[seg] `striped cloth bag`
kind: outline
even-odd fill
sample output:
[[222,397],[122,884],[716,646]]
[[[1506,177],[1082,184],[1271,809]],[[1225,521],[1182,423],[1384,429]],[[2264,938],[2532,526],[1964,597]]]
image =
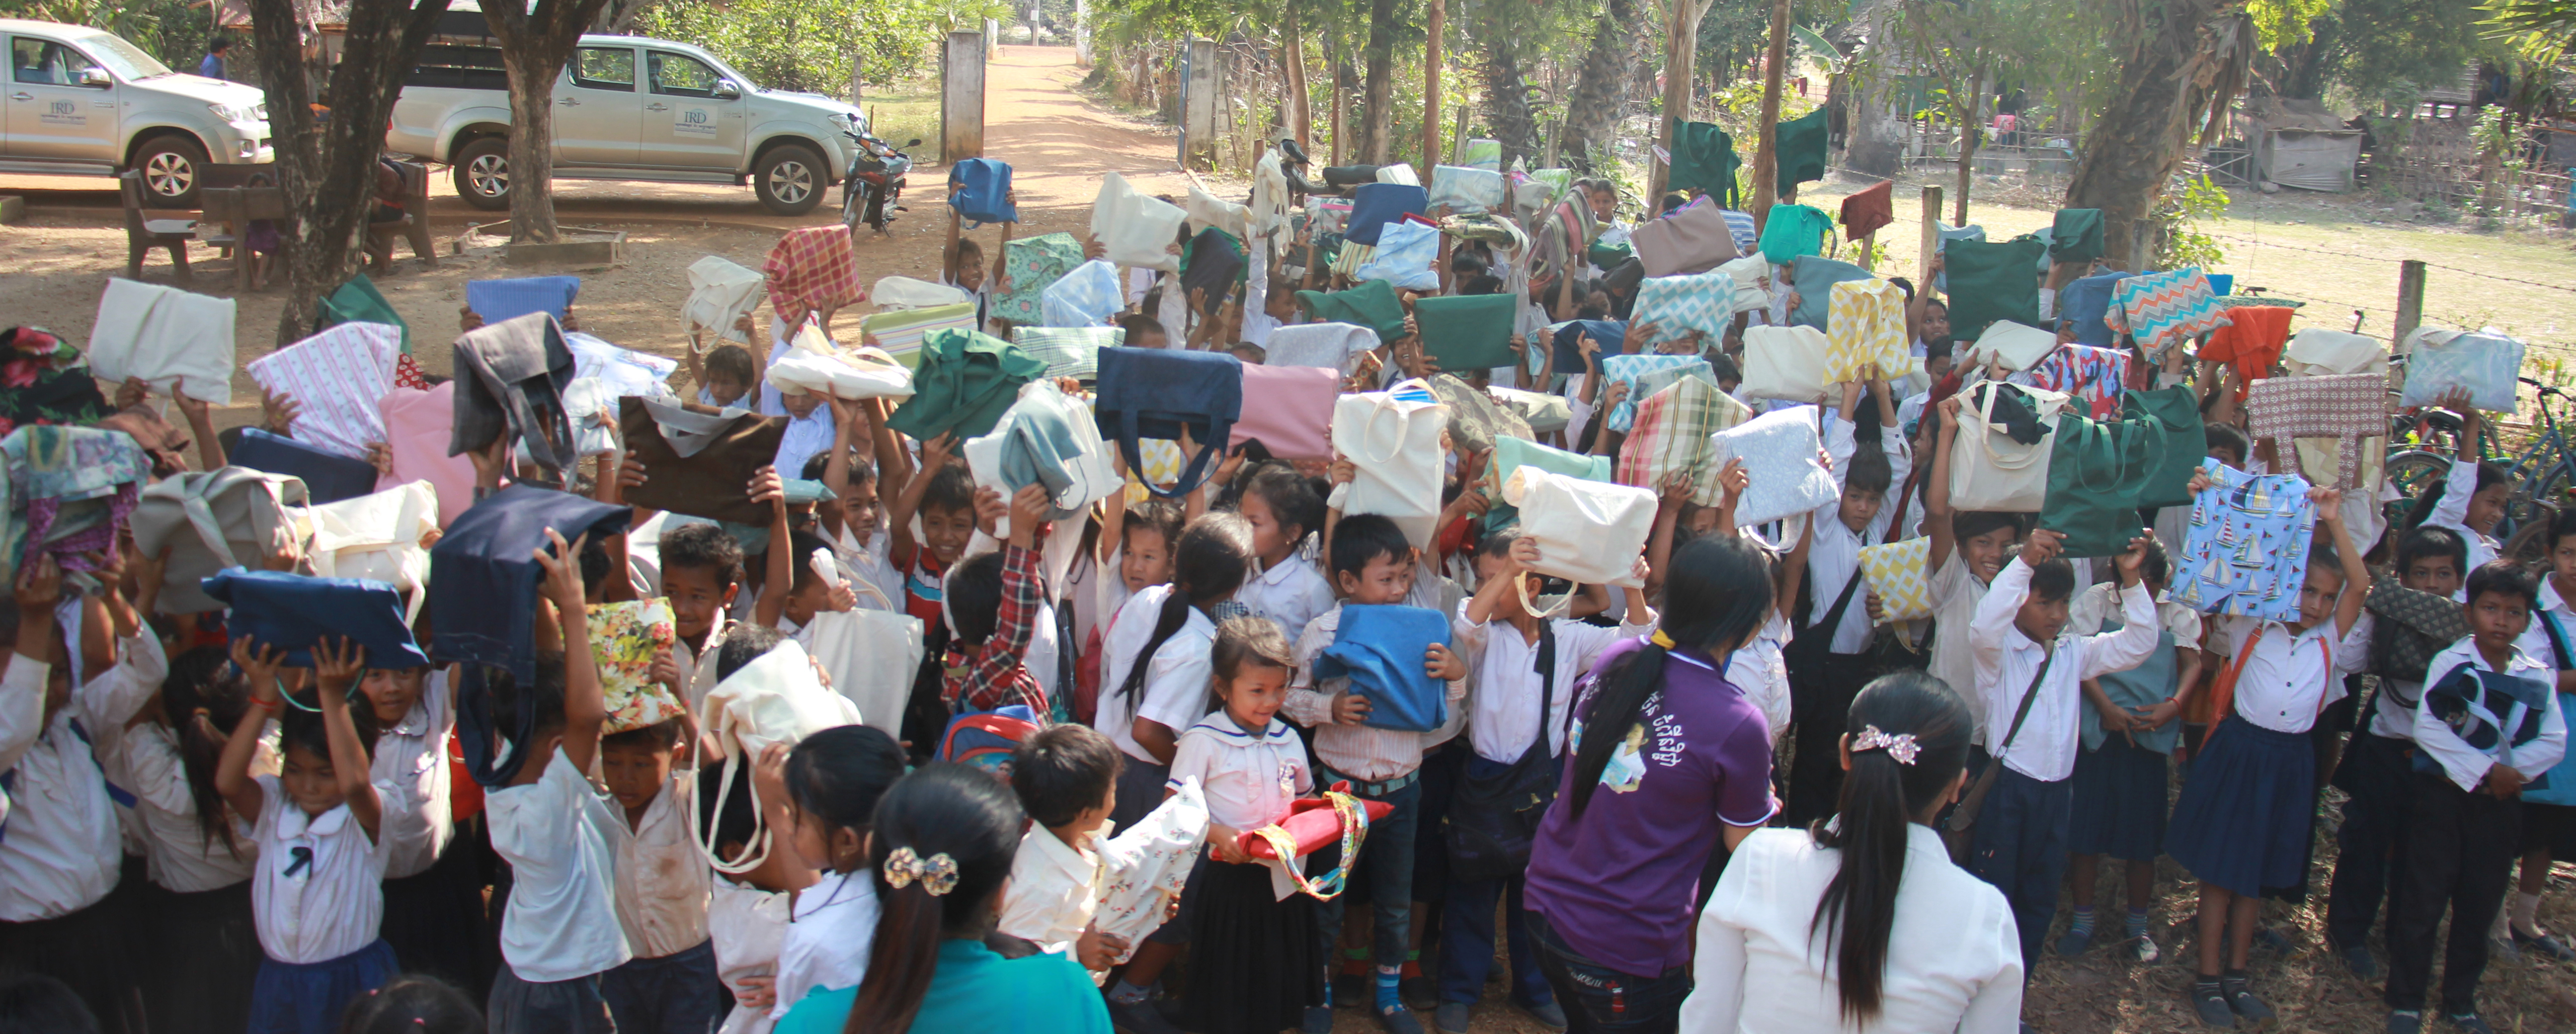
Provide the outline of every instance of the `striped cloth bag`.
[[945,329],[975,330],[976,306],[970,302],[952,305],[870,314],[861,323],[863,343],[880,348],[908,368],[918,368],[919,355],[925,336],[933,331]]
[[1627,384],[1627,392],[1621,403],[1606,415],[1604,427],[1621,432],[1631,431],[1640,403],[1683,377],[1697,377],[1715,385],[1715,377],[1710,364],[1698,355],[1619,354],[1604,357],[1601,361],[1601,373],[1605,381]]
[[2226,313],[2217,305],[2208,280],[2196,266],[2178,270],[2146,274],[2122,280],[2113,287],[2112,302],[2104,314],[2104,324],[2115,333],[2126,333],[2152,356],[2191,338],[2217,329],[2229,323]]
[[1012,340],[1023,352],[1047,364],[1046,377],[1089,380],[1096,377],[1099,349],[1106,347],[1119,347],[1123,341],[1123,329],[1116,327],[1022,327],[1013,327]]
[[1716,472],[1710,468],[1711,435],[1750,420],[1754,415],[1748,406],[1718,390],[1713,383],[1686,376],[1639,403],[1633,427],[1620,448],[1613,475],[1618,483],[1657,490],[1666,475],[1680,473],[1713,486]]
[[370,445],[386,441],[386,428],[376,402],[393,387],[395,362],[401,341],[400,328],[378,323],[344,322],[247,364],[246,371],[269,395],[293,397],[299,410],[289,429],[295,439],[346,457],[364,458]]

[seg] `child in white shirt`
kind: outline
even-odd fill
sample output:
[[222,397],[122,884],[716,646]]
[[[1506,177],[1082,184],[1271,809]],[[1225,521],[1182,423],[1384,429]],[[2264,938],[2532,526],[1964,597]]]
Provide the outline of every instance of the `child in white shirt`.
[[1105,867],[1096,845],[1109,831],[1121,755],[1107,737],[1085,726],[1061,723],[1034,734],[1015,751],[1009,778],[1032,822],[1016,854],[998,929],[1079,961],[1099,983],[1131,946],[1125,938],[1100,932],[1092,925]]
[[1323,524],[1325,505],[1306,478],[1284,463],[1265,463],[1253,474],[1242,495],[1238,510],[1253,529],[1253,547],[1259,570],[1245,581],[1234,599],[1254,615],[1269,618],[1283,630],[1302,630],[1316,617],[1336,605],[1333,590],[1303,547]]
[[792,849],[795,863],[805,869],[793,879],[807,884],[794,892],[790,921],[779,948],[771,1019],[777,1021],[810,992],[856,987],[865,974],[879,914],[877,885],[866,854],[867,835],[878,799],[905,772],[903,749],[886,733],[866,726],[841,726],[810,735],[786,754],[781,776],[788,806],[786,836],[773,834],[771,853]]
[[602,737],[599,772],[620,809],[622,822],[612,825],[617,916],[633,958],[604,975],[600,988],[620,1031],[626,1034],[704,1034],[721,1015],[715,954],[708,933],[708,902],[712,872],[692,839],[686,815],[686,774],[673,772],[673,762],[685,722],[678,718]]

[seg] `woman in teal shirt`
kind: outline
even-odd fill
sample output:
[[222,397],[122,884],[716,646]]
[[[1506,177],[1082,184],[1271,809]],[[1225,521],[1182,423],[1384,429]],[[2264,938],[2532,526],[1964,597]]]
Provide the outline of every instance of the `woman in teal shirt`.
[[919,769],[889,787],[875,813],[870,860],[878,871],[879,918],[868,968],[856,988],[814,991],[795,1004],[775,1029],[776,1034],[901,1034],[914,1030],[944,1034],[1111,1034],[1105,1001],[1078,962],[995,932],[1001,898],[1021,836],[1024,815],[1011,789],[985,771],[940,763]]

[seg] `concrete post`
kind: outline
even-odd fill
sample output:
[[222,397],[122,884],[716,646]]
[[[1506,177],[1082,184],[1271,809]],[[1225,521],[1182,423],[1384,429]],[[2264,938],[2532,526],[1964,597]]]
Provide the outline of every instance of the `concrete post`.
[[1224,62],[1215,41],[1210,39],[1191,39],[1188,44],[1183,109],[1184,167],[1194,167],[1202,163],[1212,169],[1219,147],[1218,107],[1223,103]]
[[942,54],[941,81],[941,162],[948,163],[984,155],[986,37],[979,32],[950,32]]

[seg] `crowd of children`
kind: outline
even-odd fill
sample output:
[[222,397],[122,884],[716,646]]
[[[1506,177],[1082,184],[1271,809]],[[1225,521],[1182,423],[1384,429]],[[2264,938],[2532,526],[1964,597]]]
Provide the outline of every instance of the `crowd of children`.
[[[710,521],[627,504],[706,465],[608,452],[571,467],[457,430],[474,495],[415,544],[430,553],[389,644],[354,617],[315,615],[322,633],[264,642],[251,603],[226,616],[164,605],[171,555],[122,527],[78,550],[17,543],[0,716],[0,975],[0,1019],[84,1015],[94,1029],[287,1032],[1328,1031],[1345,1008],[1396,1034],[1469,1031],[1502,951],[1510,1005],[1550,1030],[1786,1029],[2009,1031],[2032,972],[2107,939],[2138,964],[2158,961],[2156,860],[2169,854],[2198,884],[2190,1010],[2212,1028],[2265,1023],[2277,1012],[2247,975],[2266,900],[2308,884],[2323,782],[2344,791],[2327,896],[2327,947],[2359,979],[2381,977],[2368,935],[2384,913],[2388,1030],[2483,1029],[2475,993],[2491,947],[2576,960],[2536,919],[2550,861],[2576,850],[2576,784],[2558,692],[2576,692],[2576,513],[2551,525],[2544,571],[2498,556],[2508,476],[2476,461],[2477,409],[2454,395],[2462,450],[2440,490],[2385,532],[2326,487],[2289,618],[2207,614],[2176,600],[2179,518],[2141,512],[2118,547],[2077,559],[2029,513],[1955,506],[1963,436],[2005,371],[1953,359],[1948,307],[1901,280],[1908,364],[1864,364],[1800,408],[1827,494],[1739,528],[1739,509],[1784,468],[1743,456],[1653,483],[1654,531],[1619,584],[1574,586],[1542,573],[1561,560],[1507,513],[1503,448],[1607,473],[1650,439],[1646,387],[1604,369],[1616,355],[1697,357],[1715,396],[1744,382],[1746,336],[1801,307],[1787,266],[1762,266],[1726,328],[1672,336],[1630,316],[1640,292],[1612,184],[1579,179],[1562,196],[1589,237],[1458,237],[1375,340],[1336,365],[1344,393],[1442,400],[1436,517],[1347,506],[1375,455],[1272,459],[1259,441],[1227,443],[1204,484],[1164,498],[1179,465],[1117,457],[1122,489],[1067,513],[1052,486],[971,467],[962,434],[905,435],[888,398],[837,398],[769,375],[804,335],[848,334],[835,301],[772,290],[772,317],[692,330],[680,382],[651,396],[685,418],[771,418],[746,484],[692,485],[764,520]],[[1249,365],[1356,281],[1325,254],[1348,239],[1303,218],[1248,241],[1205,228],[1181,271],[1122,277],[1124,346],[1229,352]],[[2210,420],[2194,498],[2233,472],[2294,472],[2293,443],[2245,436],[2228,376],[2136,351],[2112,391],[2197,382]],[[1502,293],[1517,297],[1507,367],[1443,372],[1413,308],[1422,299]],[[953,220],[937,281],[971,303],[979,341],[1008,350],[1009,223],[992,260]],[[1920,538],[1922,612],[1898,618],[1864,551]],[[616,666],[601,615],[643,600],[666,610],[633,675]],[[236,573],[315,574],[312,540],[280,533]],[[885,619],[912,651],[832,661],[860,613]],[[2095,910],[2103,858],[2125,869],[2120,935]],[[231,444],[181,395],[209,471]],[[305,428],[293,400],[272,397],[266,436]],[[1288,820],[1321,814],[1340,832],[1308,848]],[[23,327],[0,342],[34,356],[61,343]],[[170,430],[137,385],[115,407]],[[1224,246],[1248,276],[1193,277]],[[461,348],[509,330],[467,311]],[[2440,1001],[2427,987],[2447,909]],[[1022,378],[1081,397],[1087,378]],[[1783,401],[1718,396],[1750,417]],[[501,648],[458,646],[499,621]]]

